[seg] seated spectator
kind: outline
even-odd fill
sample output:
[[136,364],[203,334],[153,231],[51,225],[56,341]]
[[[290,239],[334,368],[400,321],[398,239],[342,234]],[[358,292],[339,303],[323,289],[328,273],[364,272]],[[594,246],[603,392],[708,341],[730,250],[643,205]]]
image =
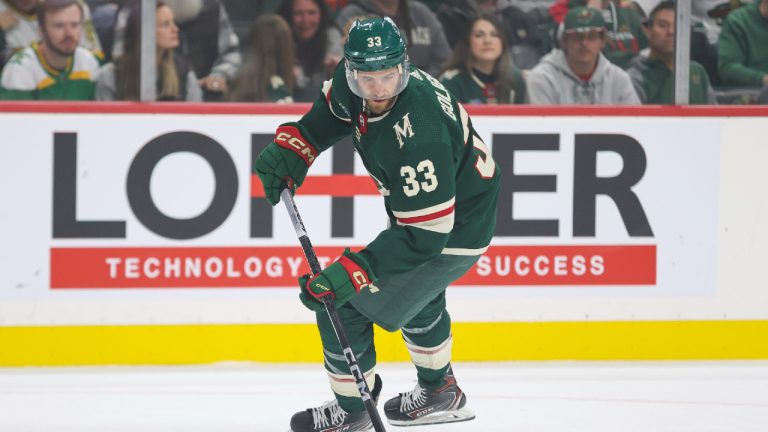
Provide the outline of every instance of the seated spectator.
[[519,67],[526,70],[533,68],[546,53],[544,49],[545,43],[540,39],[547,33],[541,29],[549,19],[546,13],[546,8],[537,8],[526,11],[517,6],[513,0],[476,0],[481,12],[485,14],[492,14],[498,17],[503,26],[503,33],[506,37],[513,61]]
[[[208,101],[222,100],[228,84],[234,77],[242,61],[239,45],[239,39],[234,31],[228,15],[220,0],[165,0],[165,4],[172,10],[179,28],[179,52],[189,63],[196,75],[203,90],[203,100]],[[123,53],[124,35],[130,4],[141,0],[123,0],[123,6],[117,17],[114,32],[113,59],[119,58]]]
[[747,4],[761,1],[759,0],[695,0],[691,2],[691,13],[693,21],[701,24],[710,43],[714,45],[717,44],[723,23],[728,14],[741,7]]
[[554,50],[542,59],[541,63],[529,72],[527,79],[527,91],[530,103],[535,104],[598,104],[629,105],[640,104],[629,77],[625,71],[610,62],[601,51],[606,43],[605,21],[600,10],[592,8],[578,7],[569,11],[564,19],[563,30],[559,43],[562,48]]
[[[706,71],[711,85],[716,86],[720,84],[717,68],[717,40],[720,30],[720,19],[713,16],[713,14],[721,15],[714,10],[719,10],[721,6],[726,6],[725,0],[697,0],[691,2],[691,45],[690,49],[691,59],[697,61]],[[641,17],[648,17],[650,13],[662,0],[635,0],[634,5]],[[740,2],[727,1],[727,12],[736,3]]]
[[83,28],[84,10],[82,4],[75,0],[45,0],[37,9],[37,18],[42,40],[14,54],[3,70],[0,80],[0,99],[67,100],[92,100],[94,96],[95,81],[98,77],[99,60],[92,52],[79,46]]
[[466,32],[472,21],[481,14],[494,16],[502,23],[502,27],[514,64],[523,69],[529,69],[536,65],[540,59],[547,51],[549,35],[548,31],[551,26],[547,10],[548,6],[529,4],[529,10],[524,10],[513,0],[445,0],[437,10],[437,15],[444,28],[449,28],[453,30],[445,33],[450,46],[453,47]]
[[626,70],[630,65],[633,57],[647,47],[647,40],[643,30],[640,16],[634,9],[621,6],[620,0],[557,0],[550,9],[556,22],[561,22],[564,12],[575,7],[586,6],[601,10],[607,25],[607,33],[606,44],[603,52],[609,61]]
[[519,69],[511,62],[508,46],[504,37],[501,25],[494,16],[485,15],[472,21],[470,29],[454,48],[454,55],[440,78],[442,83],[454,94],[459,102],[470,104],[496,104],[525,103],[525,83]]
[[387,16],[393,19],[402,32],[407,44],[410,63],[432,75],[437,75],[451,55],[451,50],[449,46],[441,24],[429,7],[417,1],[407,0],[350,0],[349,4],[340,11],[336,20],[337,24],[340,28],[348,22],[350,17],[371,14],[382,17]]
[[[0,54],[0,67],[16,52],[28,47],[39,40],[38,21],[36,16],[38,7],[42,0],[5,0],[0,3],[0,36],[5,42],[3,50]],[[90,9],[84,2],[80,1],[84,16],[82,34],[79,45],[93,52],[99,59],[103,59],[102,49],[98,37],[93,29]]]
[[719,40],[718,61],[718,70],[723,84],[731,86],[760,87],[768,85],[768,0],[757,0],[753,4],[742,7],[729,14],[725,20]]
[[341,32],[336,28],[326,5],[322,0],[282,0],[277,12],[291,25],[294,43],[295,65],[293,99],[298,102],[307,102],[315,100],[322,88],[323,82],[329,78],[343,55],[342,49]]
[[[156,97],[158,101],[202,101],[202,93],[196,76],[183,58],[174,52],[179,45],[179,30],[175,23],[172,10],[162,2],[158,2],[156,12],[156,52],[157,66]],[[140,38],[141,12],[138,3],[131,7],[125,30],[124,51],[120,58],[104,66],[97,83],[96,96],[98,100],[115,100],[136,101],[140,100]]]
[[226,11],[220,0],[201,0],[202,6],[194,13],[194,1],[184,0],[170,0],[168,4],[176,14],[177,10],[187,12],[184,17],[177,20],[180,30],[180,51],[190,63],[196,75],[200,77],[199,82],[203,90],[203,100],[208,101],[222,100],[228,84],[233,79],[242,61],[239,45],[239,39],[234,31]]
[[[675,96],[675,28],[676,24],[675,13],[675,3],[671,0],[664,0],[655,7],[651,12],[645,26],[650,49],[647,55],[641,54],[634,59],[633,64],[628,71],[636,91],[641,101],[646,104],[673,104]],[[712,104],[716,103],[714,91],[711,86],[708,76],[702,65],[694,61],[690,61],[689,104]]]
[[293,64],[294,59],[293,48],[293,42],[289,25],[281,16],[274,14],[264,14],[257,18],[252,25],[244,58],[244,63],[239,70],[233,82],[227,97],[228,101],[245,102],[294,102],[291,93],[294,77]]

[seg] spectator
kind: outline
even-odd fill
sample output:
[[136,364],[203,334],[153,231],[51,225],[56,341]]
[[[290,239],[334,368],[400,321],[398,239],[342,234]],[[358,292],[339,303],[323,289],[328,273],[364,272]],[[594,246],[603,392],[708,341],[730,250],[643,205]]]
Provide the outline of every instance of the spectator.
[[718,69],[723,84],[733,86],[760,87],[768,85],[768,41],[768,0],[760,0],[738,9],[728,15],[723,26],[719,41],[719,54]]
[[529,100],[533,104],[598,104],[631,105],[640,103],[627,73],[617,66],[611,63],[601,51],[606,43],[605,21],[600,10],[592,8],[578,7],[569,11],[565,17],[563,25],[563,31],[559,41],[562,48],[553,50],[528,75],[527,79]]
[[303,102],[314,101],[322,88],[323,82],[329,78],[343,55],[342,48],[341,33],[339,29],[335,27],[329,11],[325,3],[321,0],[283,0],[278,8],[278,13],[291,25],[294,41],[295,65],[295,81],[293,97],[297,102]]
[[336,23],[341,27],[353,16],[372,14],[391,17],[402,31],[405,36],[410,63],[432,75],[437,75],[451,55],[451,51],[439,20],[427,6],[417,1],[407,0],[351,0],[348,5],[339,12]]
[[293,50],[293,42],[289,25],[281,16],[274,14],[263,14],[255,20],[249,34],[248,43],[243,66],[239,70],[234,80],[227,98],[229,101],[246,102],[294,102],[291,93],[294,77],[293,64],[294,57]]
[[730,13],[746,4],[757,2],[761,0],[696,0],[691,2],[692,20],[702,24],[709,41],[713,46],[717,44],[724,20]]
[[[645,25],[650,49],[647,55],[642,54],[635,58],[631,67],[628,71],[636,91],[641,101],[646,104],[673,104],[675,92],[675,78],[674,74],[675,62],[675,3],[671,0],[664,0],[652,10]],[[702,65],[694,61],[690,61],[689,104],[716,104],[714,91],[711,86],[708,76]]]
[[[36,15],[41,0],[5,0],[0,3],[0,39],[4,39],[5,45],[0,56],[0,67],[16,52],[28,47],[39,40],[38,21]],[[80,46],[92,51],[99,59],[103,59],[102,49],[98,37],[94,31],[89,7],[84,2],[79,0],[84,15],[83,22],[83,35],[80,39]]]
[[549,21],[545,8],[533,8],[527,12],[515,4],[514,0],[476,0],[482,13],[496,15],[503,26],[503,33],[506,37],[513,61],[519,67],[527,70],[533,68],[546,53],[544,49],[545,45],[541,39],[546,35],[546,30],[543,30]]
[[528,5],[529,10],[522,10],[514,0],[449,0],[442,2],[436,13],[444,28],[449,28],[453,30],[446,33],[449,44],[452,48],[466,32],[472,21],[481,14],[496,16],[502,24],[503,33],[506,39],[514,63],[521,68],[529,69],[536,65],[540,59],[544,55],[550,20],[547,12],[548,8],[540,5]]
[[42,40],[16,53],[5,66],[0,79],[0,99],[73,100],[90,100],[94,98],[95,79],[98,77],[99,61],[92,52],[79,46],[83,28],[84,11],[83,5],[76,0],[45,0],[37,9],[37,18]]
[[[715,15],[727,14],[734,5],[741,2],[737,0],[725,3],[723,0],[696,0],[691,3],[691,45],[690,49],[691,59],[696,61],[703,66],[709,78],[710,83],[715,86],[720,84],[717,68],[717,40],[720,30],[720,19],[715,17]],[[663,0],[636,0],[634,4],[640,11],[640,16],[647,16]]]
[[234,30],[224,7],[219,0],[166,0],[166,4],[170,7],[176,17],[176,21],[179,27],[180,44],[179,49],[184,58],[188,60],[196,76],[200,77],[199,82],[203,90],[203,101],[215,101],[222,100],[229,82],[233,80],[242,60],[241,54],[239,50],[239,40]]
[[625,70],[629,67],[634,56],[647,47],[647,40],[643,30],[640,16],[634,9],[620,6],[620,0],[557,0],[550,9],[556,22],[561,22],[564,12],[575,7],[586,6],[601,10],[606,21],[608,30],[605,47],[602,51],[610,61]]
[[[156,92],[158,101],[202,101],[202,93],[196,76],[185,61],[174,51],[179,45],[179,30],[175,23],[172,10],[162,2],[158,2],[156,12],[156,60],[157,70]],[[124,52],[119,59],[104,66],[97,83],[96,96],[98,100],[140,100],[140,37],[141,13],[139,4],[135,4],[131,7],[125,31]]]
[[472,104],[525,103],[525,83],[519,69],[511,62],[508,46],[504,37],[501,25],[496,18],[490,15],[483,15],[472,22],[469,30],[454,48],[454,54],[441,78],[441,82],[454,94],[459,102]]

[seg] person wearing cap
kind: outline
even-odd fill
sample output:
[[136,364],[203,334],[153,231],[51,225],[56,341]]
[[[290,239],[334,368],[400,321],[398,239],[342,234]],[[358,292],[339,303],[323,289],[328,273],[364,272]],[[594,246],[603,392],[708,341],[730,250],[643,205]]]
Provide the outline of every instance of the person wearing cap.
[[639,52],[647,47],[648,43],[642,27],[642,18],[636,9],[630,6],[628,1],[616,0],[557,0],[549,10],[556,23],[562,23],[562,18],[570,10],[577,7],[590,7],[600,10],[606,22],[606,42],[603,53],[610,61],[623,69],[627,69],[630,65],[631,61]]
[[488,148],[474,129],[466,110],[437,79],[410,64],[401,32],[390,18],[374,18],[352,23],[344,48],[344,58],[308,113],[298,121],[280,125],[274,141],[259,154],[253,166],[269,202],[275,206],[283,189],[300,187],[310,167],[323,151],[351,134],[354,147],[383,198],[389,225],[361,250],[346,249],[339,259],[314,276],[308,274],[299,278],[300,300],[315,313],[324,352],[325,367],[335,399],[321,406],[298,412],[290,421],[292,432],[350,431],[370,431],[371,422],[321,299],[332,297],[374,401],[378,400],[383,381],[375,374],[376,354],[373,337],[373,323],[390,332],[400,330],[416,370],[417,385],[384,403],[384,412],[390,425],[409,426],[466,421],[475,418],[451,368],[451,319],[446,307],[445,288],[470,270],[487,248],[494,234],[501,173]]
[[542,60],[528,75],[527,82],[529,103],[534,104],[582,104],[637,105],[640,101],[632,85],[629,75],[623,70],[609,61],[601,52],[606,42],[605,21],[600,10],[586,7],[577,7],[568,12],[564,21],[562,34],[560,38],[560,49],[555,49],[547,55]]

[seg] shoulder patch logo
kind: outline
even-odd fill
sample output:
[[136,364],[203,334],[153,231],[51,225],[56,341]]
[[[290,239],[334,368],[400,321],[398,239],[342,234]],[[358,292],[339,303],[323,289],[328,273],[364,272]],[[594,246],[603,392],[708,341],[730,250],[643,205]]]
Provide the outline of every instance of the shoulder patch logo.
[[403,138],[410,138],[414,136],[413,129],[409,117],[409,113],[406,113],[402,119],[402,127],[399,123],[395,123],[393,127],[395,131],[397,139],[401,149],[404,144]]

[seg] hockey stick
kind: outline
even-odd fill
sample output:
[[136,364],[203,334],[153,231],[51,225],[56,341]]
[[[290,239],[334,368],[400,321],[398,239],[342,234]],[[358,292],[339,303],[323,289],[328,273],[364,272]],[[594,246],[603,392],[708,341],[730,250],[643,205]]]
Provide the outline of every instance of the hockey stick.
[[[321,297],[345,357],[346,361],[355,380],[357,387],[374,428],[375,432],[386,432],[363,374],[360,369],[355,355],[352,350],[344,329],[336,310],[334,298],[330,296]],[[316,256],[297,208],[290,191],[286,188],[281,191],[281,199],[285,205],[290,217],[306,258],[314,275],[318,274],[322,270]]]

